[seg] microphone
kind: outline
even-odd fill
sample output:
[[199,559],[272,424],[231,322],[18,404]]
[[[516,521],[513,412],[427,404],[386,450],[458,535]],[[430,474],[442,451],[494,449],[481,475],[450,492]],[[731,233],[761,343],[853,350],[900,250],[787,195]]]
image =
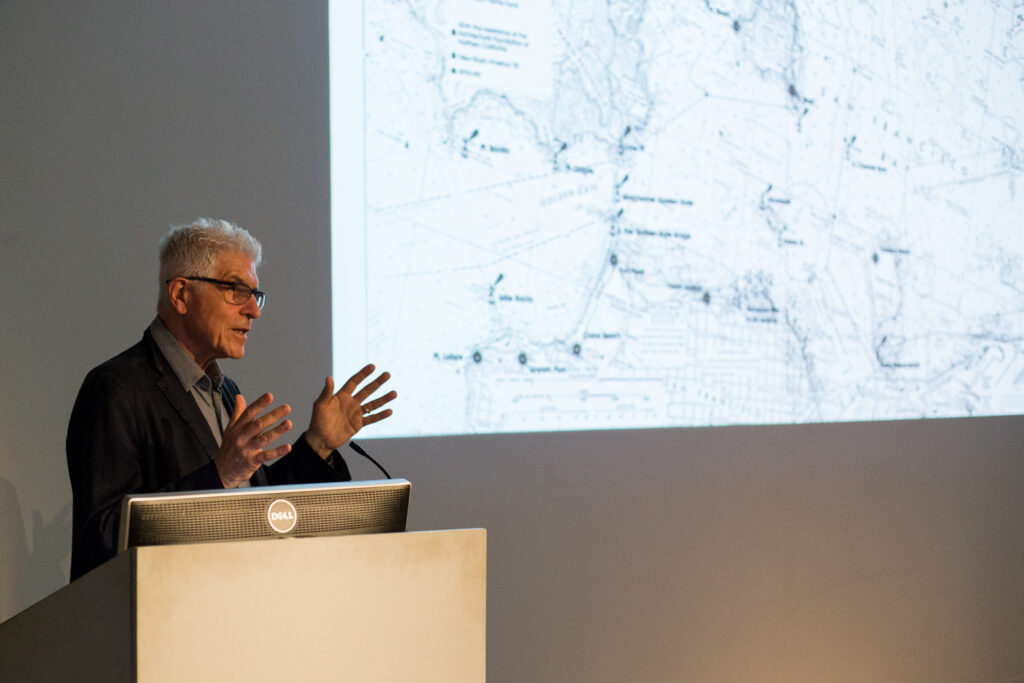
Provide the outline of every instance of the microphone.
[[350,440],[348,444],[351,449],[367,459],[383,472],[384,476],[388,479],[393,479],[387,471],[381,464],[372,457],[360,446],[354,441]]

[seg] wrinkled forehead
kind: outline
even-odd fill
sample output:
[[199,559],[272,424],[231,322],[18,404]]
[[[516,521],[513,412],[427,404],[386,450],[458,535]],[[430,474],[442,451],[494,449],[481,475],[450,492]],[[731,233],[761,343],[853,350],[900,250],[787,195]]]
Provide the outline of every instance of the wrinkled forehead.
[[214,258],[214,269],[218,279],[241,282],[253,287],[258,286],[258,279],[255,262],[247,255],[241,252],[233,251],[222,251]]

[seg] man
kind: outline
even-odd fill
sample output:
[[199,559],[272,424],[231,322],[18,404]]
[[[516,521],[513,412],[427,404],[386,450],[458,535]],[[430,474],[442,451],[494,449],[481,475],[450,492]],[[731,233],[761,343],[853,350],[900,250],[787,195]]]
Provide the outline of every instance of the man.
[[174,228],[161,243],[157,315],[139,343],[93,370],[86,376],[74,405],[67,434],[66,451],[73,496],[72,581],[115,555],[121,498],[128,493],[350,480],[347,465],[337,450],[364,426],[391,416],[391,409],[380,409],[396,397],[396,392],[370,398],[390,376],[385,372],[359,389],[375,368],[370,364],[354,375],[335,393],[331,376],[314,402],[310,425],[293,445],[269,446],[292,427],[289,405],[268,409],[274,399],[268,392],[247,405],[236,384],[220,372],[218,358],[242,358],[252,323],[259,318],[266,295],[258,289],[257,268],[261,261],[261,246],[247,231],[224,221],[198,220],[191,225]]

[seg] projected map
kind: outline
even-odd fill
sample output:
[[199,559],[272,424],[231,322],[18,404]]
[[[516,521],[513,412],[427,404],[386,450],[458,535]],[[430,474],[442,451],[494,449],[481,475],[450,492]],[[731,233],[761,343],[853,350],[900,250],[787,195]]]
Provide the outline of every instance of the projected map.
[[401,415],[380,425],[377,436],[863,420],[1024,413],[1024,144],[1024,2],[659,2],[484,0],[364,3],[365,209],[365,229],[365,354],[392,372],[401,395]]

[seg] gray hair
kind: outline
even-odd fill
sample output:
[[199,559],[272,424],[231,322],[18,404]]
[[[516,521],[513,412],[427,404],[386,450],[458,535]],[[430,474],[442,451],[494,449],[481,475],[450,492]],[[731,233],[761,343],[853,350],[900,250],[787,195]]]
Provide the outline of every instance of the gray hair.
[[226,221],[197,218],[192,224],[173,227],[160,243],[159,254],[160,295],[158,301],[158,310],[164,305],[167,295],[166,281],[179,276],[211,277],[218,257],[225,252],[245,254],[258,267],[262,259],[262,248],[260,243],[245,229]]

